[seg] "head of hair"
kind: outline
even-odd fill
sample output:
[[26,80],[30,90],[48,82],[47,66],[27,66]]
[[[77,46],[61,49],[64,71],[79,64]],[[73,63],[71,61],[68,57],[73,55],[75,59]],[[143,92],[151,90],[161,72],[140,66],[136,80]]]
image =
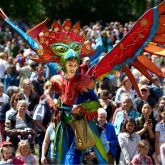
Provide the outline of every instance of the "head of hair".
[[133,101],[129,95],[127,94],[129,93],[122,93],[121,96],[120,101],[121,99],[121,103],[126,102],[126,101],[130,103],[131,103],[131,107],[130,108],[134,107],[133,106]]
[[5,53],[4,52],[0,52],[0,59],[2,59],[6,57]]
[[110,92],[107,90],[102,90],[100,93],[100,98],[107,97],[109,97]]
[[106,118],[107,117],[107,113],[105,109],[101,108],[100,108],[97,110],[98,114],[105,114]]
[[11,97],[10,102],[10,107],[14,107],[14,103],[15,97],[19,97],[21,99],[25,99],[24,94],[23,93],[19,91],[20,92],[14,92]]
[[[1,143],[0,147],[0,151],[3,157],[3,155],[4,151],[9,149],[10,148],[13,150],[13,144],[11,142],[7,142],[5,141]],[[13,151],[12,151],[12,152],[13,152]]]
[[149,142],[148,144],[147,140],[141,140],[139,141],[137,146],[140,147],[145,147],[145,146],[149,147]]
[[20,105],[23,104],[25,104],[28,108],[29,104],[27,101],[28,100],[19,100],[17,103],[16,107],[16,111]]
[[61,111],[54,111],[54,113],[51,119],[51,122],[55,124],[56,127],[56,123],[57,125],[61,119]]
[[30,93],[31,91],[30,96],[32,99],[37,97],[37,94],[34,88],[32,81],[28,78],[27,78],[23,80],[21,84],[20,82],[20,86],[23,92],[24,90],[24,85],[26,82],[30,82],[31,84],[31,88],[29,89],[31,89]]
[[65,73],[67,71],[66,68],[66,63],[69,61],[77,61],[78,64],[80,64],[80,58],[76,57],[71,57],[73,58],[69,58],[65,60],[62,59],[61,63],[62,69]]
[[17,71],[16,70],[16,66],[14,65],[9,65],[7,68],[6,73],[9,75],[16,75]]
[[12,95],[16,92],[19,92],[19,87],[15,86],[9,86],[7,89],[7,94],[11,99]]
[[26,146],[28,148],[29,152],[30,155],[32,153],[29,142],[26,140],[22,140],[18,143],[18,147],[16,152],[16,156],[18,156],[22,155],[22,151],[21,148],[22,150],[22,146]]
[[133,131],[132,131],[133,133],[136,129],[136,123],[134,119],[130,118],[128,120],[127,118],[124,122],[123,127],[123,132],[127,132],[126,126],[128,122],[129,123],[130,122],[134,124],[135,127]]

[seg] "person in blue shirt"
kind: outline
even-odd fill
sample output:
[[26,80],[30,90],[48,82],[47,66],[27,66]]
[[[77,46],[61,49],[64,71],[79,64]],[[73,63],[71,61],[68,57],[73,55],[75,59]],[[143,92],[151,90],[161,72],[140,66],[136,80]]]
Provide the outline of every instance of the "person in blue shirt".
[[106,136],[109,146],[109,150],[107,154],[108,156],[108,163],[110,164],[114,164],[114,162],[117,152],[117,148],[118,142],[114,127],[112,124],[106,121],[107,116],[107,112],[104,110],[106,109],[100,108],[98,110],[98,120],[99,124],[105,131]]

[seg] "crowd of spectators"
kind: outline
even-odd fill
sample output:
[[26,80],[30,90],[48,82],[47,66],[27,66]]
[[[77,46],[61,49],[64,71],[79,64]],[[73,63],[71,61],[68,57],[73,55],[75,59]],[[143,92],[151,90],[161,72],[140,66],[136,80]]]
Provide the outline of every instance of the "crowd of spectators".
[[[35,54],[22,39],[13,31],[3,24],[0,24],[0,114],[0,131],[1,153],[1,159],[0,164],[6,163],[14,160],[20,164],[26,163],[37,164],[37,162],[44,164],[48,163],[53,164],[55,163],[54,147],[55,125],[58,115],[53,110],[52,100],[55,95],[55,91],[49,89],[50,85],[49,79],[52,74],[47,64],[42,65],[29,60]],[[107,74],[103,79],[96,82],[95,92],[97,93],[101,106],[98,111],[98,122],[103,129],[105,133],[108,146],[107,152],[109,164],[115,164],[128,165],[164,163],[165,157],[165,98],[163,90],[164,79],[152,74],[154,83],[150,81],[134,68],[131,68],[139,86],[142,95],[142,99],[138,96],[133,88],[131,83],[126,75],[120,71],[114,74]],[[90,66],[95,64],[119,42],[127,34],[134,24],[134,22],[130,22],[122,25],[119,21],[107,23],[104,28],[99,22],[93,23],[89,26],[85,26],[81,29],[86,30],[90,41],[92,41],[92,47],[97,50],[96,54],[91,58],[85,58],[80,66],[84,67],[84,72]],[[163,58],[151,54],[145,54],[165,73],[165,63]],[[84,164],[91,163],[98,163],[92,150],[85,155],[85,159]],[[86,69],[84,65],[88,66]],[[24,30],[29,30],[25,28]]]

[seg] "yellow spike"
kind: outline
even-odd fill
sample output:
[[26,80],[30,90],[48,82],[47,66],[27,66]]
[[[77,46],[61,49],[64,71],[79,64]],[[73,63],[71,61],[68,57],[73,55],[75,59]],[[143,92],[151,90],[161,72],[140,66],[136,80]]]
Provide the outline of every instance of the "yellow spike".
[[138,57],[137,55],[137,59],[143,66],[144,64],[145,68],[149,70],[153,73],[154,73],[159,76],[163,77],[163,74],[159,68],[151,61],[146,57],[148,56],[143,55],[139,55]]
[[80,33],[80,21],[78,21],[73,27],[73,29],[72,27],[73,32],[77,34],[78,33]]
[[150,53],[153,54],[160,56],[161,56],[165,57],[165,49],[160,47],[155,44],[151,43],[147,43],[149,44],[144,48],[145,51]]
[[66,31],[69,31],[71,27],[71,22],[68,18],[67,20],[65,20],[62,26],[62,29]]

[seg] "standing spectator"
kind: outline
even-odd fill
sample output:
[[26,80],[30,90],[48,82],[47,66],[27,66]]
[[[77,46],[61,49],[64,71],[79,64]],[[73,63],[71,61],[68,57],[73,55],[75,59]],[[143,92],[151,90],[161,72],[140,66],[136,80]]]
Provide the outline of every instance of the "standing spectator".
[[157,103],[159,100],[163,95],[163,87],[161,85],[160,80],[158,76],[154,76],[152,77],[154,81],[155,82],[151,84],[150,89],[151,93],[150,91],[151,94],[149,95],[154,98],[156,101]]
[[150,148],[149,151],[148,156],[152,157],[153,154],[155,150],[154,142],[155,140],[155,128],[156,122],[153,116],[153,110],[150,104],[149,103],[145,103],[142,108],[141,112],[141,116],[136,120],[137,128],[137,134],[141,136],[141,139],[148,140],[146,141],[150,144]]
[[117,136],[120,132],[122,128],[122,125],[124,121],[125,120],[129,118],[131,118],[135,119],[139,117],[140,115],[133,107],[133,103],[131,98],[126,94],[122,94],[121,99],[121,107],[116,109],[113,115],[113,119],[112,122],[115,128],[115,129]]
[[156,136],[155,139],[155,148],[157,161],[160,163],[161,162],[160,157],[160,149],[161,145],[165,143],[165,110],[164,108],[161,112],[160,110],[160,114],[162,118],[162,120],[156,124],[155,131]]
[[37,94],[39,100],[40,96],[42,96],[44,92],[43,86],[44,88],[44,82],[45,84],[46,80],[44,76],[44,68],[40,63],[36,68],[36,76],[33,80],[32,78],[32,83]]
[[55,161],[55,147],[54,142],[55,134],[56,122],[58,121],[56,112],[55,111],[52,117],[51,121],[46,131],[42,147],[42,152],[41,163],[44,164],[53,164],[57,163]]
[[121,97],[122,93],[126,93],[131,97],[129,98],[134,99],[135,95],[135,93],[133,89],[132,90],[132,85],[130,81],[127,76],[123,75],[121,76],[121,80],[122,86],[117,90],[116,94],[115,101],[118,107],[119,106],[120,106],[121,101]]
[[30,115],[33,115],[34,107],[38,104],[39,100],[37,97],[37,93],[36,93],[31,80],[28,78],[27,78],[23,80],[21,85],[23,92],[25,100],[28,102],[29,106],[28,105],[28,110]]
[[138,97],[134,99],[134,103],[135,107],[139,113],[140,112],[141,112],[142,107],[144,104],[144,103],[148,102],[152,107],[153,109],[155,107],[156,103],[155,99],[151,97],[150,96],[150,90],[149,86],[145,85],[141,85],[143,86],[140,86],[140,90],[141,92],[142,98]]
[[15,86],[10,86],[7,91],[7,93],[9,97],[9,98],[8,102],[2,104],[2,106],[0,110],[0,128],[2,139],[3,142],[5,139],[4,130],[5,124],[4,126],[5,123],[6,113],[10,108],[10,99],[11,99],[13,94],[18,92],[19,90],[19,88]]
[[160,149],[160,153],[162,165],[165,165],[165,143],[161,145]]
[[7,94],[3,93],[4,88],[4,84],[0,82],[0,110],[2,106],[2,104],[3,104],[8,102],[9,100],[9,96]]
[[5,75],[6,70],[7,68],[7,64],[6,57],[5,53],[1,52],[0,53],[0,79],[2,83],[3,83]]
[[19,100],[21,100],[25,99],[23,93],[21,92],[15,92],[12,96],[10,100],[10,109],[8,109],[5,115],[5,121],[7,121],[9,116],[10,116],[16,113],[17,112],[16,109],[17,104]]
[[162,112],[165,108],[165,96],[163,96],[159,99],[158,106],[159,107],[154,108],[154,118],[158,121],[160,121],[162,117],[161,118],[160,112]]
[[13,65],[9,65],[7,68],[5,77],[4,78],[4,92],[6,93],[8,87],[11,86],[18,86],[19,83],[18,82],[17,75],[18,77],[15,66]]
[[25,100],[19,100],[16,107],[17,113],[9,116],[8,119],[5,123],[5,131],[7,136],[10,137],[10,143],[11,141],[14,146],[15,151],[16,150],[19,140],[20,139],[24,139],[28,140],[30,137],[31,141],[31,147],[33,147],[33,136],[35,132],[32,126],[33,126],[34,122],[32,118],[27,114],[28,102]]
[[148,165],[152,165],[153,163],[151,157],[147,156],[150,146],[149,148],[149,143],[145,140],[141,140],[140,142],[139,140],[138,147],[138,154],[134,156],[132,162],[131,161],[132,165],[144,165],[142,164]]
[[52,99],[55,92],[55,91],[51,89],[51,86],[50,81],[47,81],[45,84],[46,87],[45,88],[46,91],[44,96],[43,97],[43,98],[36,107],[33,116],[33,120],[35,120],[40,129],[38,131],[37,136],[37,140],[39,148],[39,162],[41,163],[42,146],[44,138],[46,131],[47,128],[51,120],[52,116],[54,112],[54,106],[53,101]]
[[114,127],[112,124],[106,121],[107,116],[107,112],[102,108],[99,108],[98,111],[98,120],[99,124],[105,131],[106,136],[109,146],[109,150],[107,154],[108,156],[108,163],[110,164],[114,164],[114,162],[117,152],[117,145],[118,143],[117,138]]
[[116,106],[114,102],[111,100],[110,99],[110,94],[108,90],[102,90],[100,94],[100,98],[99,101],[102,107],[106,110],[107,114],[107,119],[108,123],[110,121],[112,121],[113,114],[115,110]]
[[134,156],[138,153],[137,146],[137,145],[141,138],[140,137],[140,136],[135,133],[136,128],[136,124],[134,119],[129,119],[124,122],[124,128],[123,132],[118,135],[118,139],[121,150],[119,164],[122,165],[126,165],[130,164]]

